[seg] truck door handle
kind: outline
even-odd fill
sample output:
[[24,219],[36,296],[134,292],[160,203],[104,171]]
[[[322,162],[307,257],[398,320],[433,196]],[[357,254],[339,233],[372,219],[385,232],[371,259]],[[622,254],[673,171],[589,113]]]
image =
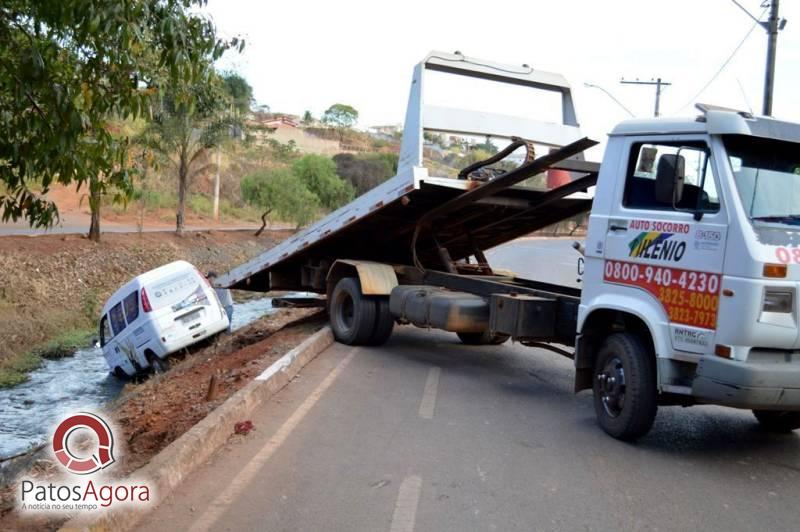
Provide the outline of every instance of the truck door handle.
[[619,225],[613,225],[613,224],[609,226],[609,230],[613,232],[621,231],[623,232],[627,231],[627,227]]

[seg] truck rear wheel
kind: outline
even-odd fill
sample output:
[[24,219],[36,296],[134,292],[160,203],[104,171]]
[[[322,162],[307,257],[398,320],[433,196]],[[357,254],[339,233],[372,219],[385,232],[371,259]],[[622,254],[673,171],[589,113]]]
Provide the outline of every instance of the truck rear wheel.
[[460,332],[456,333],[461,342],[467,345],[499,345],[507,341],[510,337],[509,335],[499,334],[492,334],[489,330],[477,333]]
[[783,433],[787,433],[795,430],[800,429],[800,412],[794,411],[780,411],[758,410],[753,410],[754,415],[758,421],[762,428],[770,432]]
[[595,367],[593,388],[595,409],[598,422],[605,432],[617,439],[631,441],[645,435],[651,428],[657,412],[657,398],[655,366],[654,358],[637,336],[627,333],[617,333],[607,337],[598,351]]
[[333,290],[329,304],[329,310],[331,327],[336,340],[347,345],[365,345],[372,336],[376,323],[376,300],[363,296],[359,282],[356,278],[346,277],[338,281]]
[[394,318],[390,313],[389,298],[380,296],[374,299],[376,307],[376,316],[374,329],[367,343],[368,345],[375,346],[383,345],[388,340],[392,333],[394,325]]

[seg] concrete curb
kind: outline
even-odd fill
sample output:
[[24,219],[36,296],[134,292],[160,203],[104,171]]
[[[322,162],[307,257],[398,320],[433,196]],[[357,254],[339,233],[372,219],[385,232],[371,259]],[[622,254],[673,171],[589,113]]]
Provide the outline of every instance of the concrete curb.
[[[333,343],[333,335],[329,327],[325,326],[275,362],[260,375],[232,396],[189,430],[151,459],[147,465],[132,473],[129,477],[148,481],[153,490],[156,498],[160,501],[170,494],[189,474],[206,461],[220,448],[224,445],[232,433],[234,424],[244,419],[254,410],[286,385],[301,369],[321,352]],[[67,522],[60,530],[65,531],[88,530],[107,530],[120,531],[131,530],[147,513],[142,510],[122,509],[106,513],[90,521],[85,517],[76,517]]]

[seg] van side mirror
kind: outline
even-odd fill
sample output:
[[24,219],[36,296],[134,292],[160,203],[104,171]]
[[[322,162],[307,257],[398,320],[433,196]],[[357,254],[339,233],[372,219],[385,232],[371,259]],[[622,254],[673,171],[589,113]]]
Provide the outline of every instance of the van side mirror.
[[664,154],[659,159],[657,167],[655,189],[655,194],[657,202],[673,205],[679,203],[682,197],[685,172],[685,157],[675,154]]

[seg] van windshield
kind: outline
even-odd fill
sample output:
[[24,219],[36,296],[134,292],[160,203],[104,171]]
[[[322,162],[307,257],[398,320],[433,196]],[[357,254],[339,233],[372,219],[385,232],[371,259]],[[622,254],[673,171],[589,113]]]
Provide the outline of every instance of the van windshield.
[[195,305],[208,305],[209,301],[202,286],[203,282],[198,273],[191,271],[185,271],[156,282],[146,287],[148,297],[154,310],[170,306],[174,312]]
[[738,192],[747,215],[750,219],[793,225],[800,225],[800,144],[776,140],[738,135],[728,135],[723,138]]

